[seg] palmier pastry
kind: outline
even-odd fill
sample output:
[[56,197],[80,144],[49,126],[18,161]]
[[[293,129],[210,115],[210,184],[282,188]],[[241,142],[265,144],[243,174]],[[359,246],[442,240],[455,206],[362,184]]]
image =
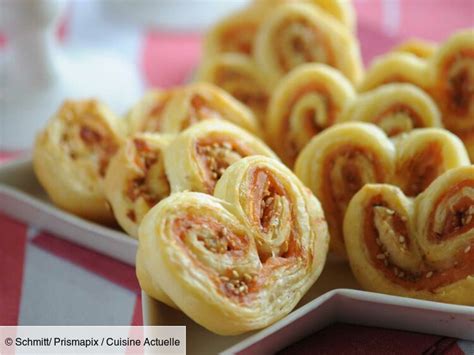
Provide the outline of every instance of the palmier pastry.
[[407,198],[400,189],[394,186],[382,184],[370,184],[363,187],[354,197],[349,204],[344,222],[344,235],[350,264],[354,274],[362,286],[371,291],[444,302],[470,305],[474,304],[474,165],[449,170],[440,176],[421,194],[415,199]]
[[179,93],[172,96],[163,113],[161,132],[166,133],[178,133],[190,126],[203,120],[210,119],[220,119],[228,121],[241,127],[254,134],[261,135],[261,131],[258,122],[250,109],[236,100],[228,93],[214,85],[207,83],[194,83],[180,89]]
[[230,165],[243,158],[250,155],[262,155],[278,159],[274,153],[259,139],[242,129],[230,123],[220,120],[208,120],[197,124],[180,133],[165,152],[165,165],[172,192],[188,190],[212,194],[216,183]]
[[164,151],[174,137],[170,135],[147,133],[137,133],[129,138],[112,159],[108,168],[105,180],[105,193],[118,222],[127,233],[134,238],[138,238],[138,227],[144,215],[158,202],[169,195],[170,189],[164,166]]
[[312,139],[300,154],[295,165],[295,173],[313,192],[322,203],[330,229],[331,239],[331,248],[340,255],[344,254],[342,223],[347,206],[354,194],[367,183],[398,183],[412,196],[419,194],[439,175],[448,169],[469,164],[469,158],[460,140],[454,135],[442,129],[429,128],[416,130],[400,137],[395,144],[376,126],[367,123],[351,122],[334,125]]
[[215,84],[229,93],[235,98],[250,108],[261,122],[265,115],[269,97],[269,90],[265,79],[260,72],[251,57],[236,53],[224,53],[213,57],[204,62],[198,74],[198,80],[209,82]]
[[474,30],[470,29],[456,33],[445,42],[439,48],[428,63],[429,72],[431,80],[430,90],[438,105],[442,113],[444,126],[462,138],[471,154],[471,159],[474,159],[474,41]]
[[279,83],[272,95],[265,123],[267,138],[271,145],[287,165],[291,167],[300,151],[314,135],[339,121],[342,111],[355,97],[354,89],[348,80],[338,71],[324,64],[305,64],[291,71]]
[[376,58],[371,64],[358,88],[360,92],[372,90],[382,85],[390,83],[409,83],[426,90],[429,83],[427,79],[427,66],[426,61],[410,53],[402,52],[391,52],[382,56]]
[[292,3],[278,6],[268,14],[258,31],[255,43],[255,58],[257,64],[266,76],[271,84],[275,83],[286,73],[298,65],[310,62],[317,62],[329,65],[339,70],[353,83],[357,83],[362,76],[362,69],[359,46],[357,40],[350,31],[317,7],[304,3]]
[[172,90],[153,90],[148,93],[137,103],[131,108],[126,118],[128,126],[129,133],[144,132],[161,132],[164,113],[166,107],[172,96],[178,93],[180,89],[174,89]]
[[428,59],[433,55],[437,48],[437,44],[433,42],[416,38],[412,38],[401,43],[396,46],[392,51],[410,53],[416,56],[421,59]]
[[39,181],[55,204],[64,209],[81,217],[103,223],[112,223],[114,218],[106,202],[103,190],[103,181],[109,161],[123,141],[123,134],[120,122],[108,108],[93,99],[82,101],[66,101],[48,123],[46,127],[37,137],[33,153],[33,162],[34,170]]
[[262,16],[261,12],[257,8],[249,7],[226,17],[213,26],[207,34],[205,38],[203,52],[205,61],[221,53],[239,53],[244,55],[251,56],[253,52],[254,39],[258,28],[261,22]]
[[328,245],[327,225],[319,202],[285,166],[271,158],[255,156],[245,158],[230,166],[219,181],[213,196],[194,192],[175,193],[163,200],[146,215],[139,229],[140,258],[136,262],[147,270],[155,282],[179,308],[195,321],[211,331],[223,335],[233,335],[268,326],[288,314],[319,276],[325,261]]
[[253,5],[263,7],[267,9],[276,5],[274,4],[280,4],[294,2],[305,2],[317,6],[325,12],[335,18],[339,22],[349,29],[351,30],[355,30],[356,24],[356,18],[354,8],[351,0],[254,0]]
[[379,126],[389,137],[410,131],[415,128],[434,127],[442,127],[440,112],[430,96],[419,88],[410,84],[401,84],[395,83],[381,86],[373,90],[360,95],[348,105],[341,117],[340,121],[346,121],[350,120],[370,122]]

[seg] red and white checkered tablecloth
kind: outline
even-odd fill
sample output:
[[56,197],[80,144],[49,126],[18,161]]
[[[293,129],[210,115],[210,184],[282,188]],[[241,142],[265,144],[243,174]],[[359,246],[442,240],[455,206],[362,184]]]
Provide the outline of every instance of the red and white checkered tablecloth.
[[[137,325],[142,324],[140,290],[133,268],[113,259],[81,247],[0,214],[0,325]],[[442,41],[454,30],[474,26],[474,0],[355,0],[358,19],[358,31],[365,64],[375,55],[383,53],[400,40],[416,36],[431,40]],[[315,342],[319,353],[354,353],[453,354],[474,354],[474,343],[436,336],[399,331],[344,325],[333,325],[318,333],[308,342],[299,344],[294,350],[300,353],[315,353]],[[127,53],[131,57],[135,56],[148,86],[167,87],[181,83],[188,78],[200,57],[200,35],[147,32],[138,37],[134,47],[139,53]],[[80,31],[79,21],[69,21],[61,32],[64,41],[73,40]],[[69,20],[81,11],[81,1],[75,1],[68,14]],[[15,155],[0,151],[0,161],[10,159]]]

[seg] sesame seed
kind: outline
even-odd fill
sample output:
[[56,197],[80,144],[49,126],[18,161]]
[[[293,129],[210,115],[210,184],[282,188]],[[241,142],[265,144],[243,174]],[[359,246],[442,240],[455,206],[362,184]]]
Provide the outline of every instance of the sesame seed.
[[229,281],[229,278],[225,276],[220,276],[220,279],[223,281]]
[[385,254],[379,254],[375,257],[380,260],[386,259],[384,258],[386,257]]
[[464,253],[468,253],[471,249],[471,246],[470,245],[466,247],[464,251]]
[[382,244],[381,240],[378,238],[376,238],[376,244],[379,246],[383,245]]
[[243,275],[245,281],[248,282],[250,282],[252,280],[252,276],[250,274],[246,273]]
[[399,238],[399,242],[402,244],[406,243],[405,242],[405,237],[404,236],[400,236]]
[[239,277],[239,273],[235,270],[232,270],[232,275],[234,278],[238,278]]
[[426,278],[428,278],[432,277],[433,273],[431,270],[430,273],[429,271],[426,275]]

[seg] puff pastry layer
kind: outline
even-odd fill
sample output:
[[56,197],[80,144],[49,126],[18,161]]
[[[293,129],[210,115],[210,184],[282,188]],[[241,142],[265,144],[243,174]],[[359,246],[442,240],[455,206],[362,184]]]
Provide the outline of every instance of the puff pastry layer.
[[103,181],[110,159],[117,150],[123,141],[123,127],[120,126],[120,122],[108,108],[94,100],[85,100],[81,101],[66,101],[48,123],[45,129],[37,136],[33,152],[33,167],[39,181],[55,204],[68,211],[84,218],[103,223],[112,223],[114,219],[109,207],[106,202],[103,189]]
[[408,199],[398,187],[382,184],[369,184],[362,188],[354,197],[348,207],[344,222],[344,233],[350,264],[355,276],[363,287],[371,291],[451,303],[474,305],[474,165],[449,170],[441,175],[421,194],[415,199]]
[[322,203],[330,229],[332,250],[344,256],[345,251],[342,230],[343,218],[348,205],[355,193],[368,183],[394,183],[402,187],[407,194],[414,197],[421,192],[438,176],[448,169],[471,164],[461,141],[454,135],[442,129],[430,128],[414,130],[408,134],[399,136],[394,143],[376,126],[367,123],[351,122],[334,125],[312,139],[299,155],[295,165],[295,173],[313,192]]
[[241,127],[254,134],[261,135],[260,128],[258,122],[250,109],[236,100],[229,94],[223,90],[209,83],[194,83],[180,89],[177,94],[173,95],[163,111],[161,132],[166,133],[177,133],[198,122],[209,119],[219,119],[228,121]]
[[340,121],[341,114],[344,109],[355,97],[354,89],[348,80],[338,71],[324,64],[306,64],[294,69],[283,78],[273,92],[264,126],[266,131],[267,138],[271,145],[288,166],[292,166],[298,154],[313,136],[328,127]]
[[378,57],[374,59],[367,70],[363,79],[357,88],[361,92],[368,91],[388,83],[409,83],[426,90],[429,84],[426,61],[410,53],[404,52],[389,52],[389,53]]
[[262,8],[267,10],[281,4],[296,2],[307,3],[316,6],[321,9],[326,13],[330,15],[343,25],[352,31],[355,30],[356,24],[356,20],[355,11],[351,0],[254,0],[253,5],[258,9]]
[[278,160],[277,156],[258,138],[230,123],[220,120],[207,120],[193,126],[179,134],[166,151],[165,158],[165,165],[172,192],[176,192],[188,190],[212,194],[216,184],[229,166],[244,157],[252,155],[263,155]]
[[324,264],[328,246],[327,226],[319,202],[285,166],[271,158],[255,156],[242,159],[228,168],[216,186],[214,196],[190,192],[176,193],[163,200],[146,215],[139,230],[139,249],[140,257],[137,261],[175,303],[182,310],[195,321],[213,332],[224,335],[232,335],[267,326],[288,314],[318,277]]
[[215,84],[229,93],[235,98],[250,108],[261,122],[265,115],[269,98],[270,92],[264,77],[258,69],[251,57],[236,53],[224,53],[213,57],[204,62],[198,73],[198,80],[209,82]]
[[361,78],[362,68],[359,48],[357,40],[350,31],[317,7],[304,3],[291,3],[278,6],[269,13],[259,28],[255,42],[254,56],[257,64],[271,83],[275,83],[286,73],[298,65],[310,62],[318,62],[327,64],[340,70],[351,82],[356,83]]
[[137,133],[129,138],[111,160],[105,179],[105,193],[118,222],[127,233],[134,238],[138,238],[138,226],[146,213],[158,202],[169,195],[170,188],[164,165],[164,152],[174,137],[170,135],[147,133]]
[[405,41],[399,44],[392,49],[392,51],[410,53],[416,56],[421,59],[428,59],[434,54],[437,49],[437,44],[433,42],[416,38],[412,38]]
[[444,126],[462,138],[471,154],[471,158],[474,158],[474,40],[474,29],[457,32],[443,43],[432,57],[428,63],[428,70],[431,78],[430,91],[438,104],[442,113]]
[[382,128],[387,135],[391,137],[401,133],[408,132],[416,128],[435,127],[442,127],[441,116],[439,110],[431,97],[419,88],[410,84],[403,84],[396,83],[383,85],[375,89],[360,95],[347,106],[340,118],[340,121],[363,121],[375,124]]

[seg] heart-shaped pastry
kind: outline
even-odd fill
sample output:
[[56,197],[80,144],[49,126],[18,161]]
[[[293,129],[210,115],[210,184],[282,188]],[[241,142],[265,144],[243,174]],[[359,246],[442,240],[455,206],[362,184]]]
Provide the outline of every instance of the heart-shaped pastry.
[[220,120],[205,120],[190,127],[177,135],[149,133],[137,133],[129,138],[113,158],[107,171],[105,182],[105,192],[117,220],[127,233],[134,238],[138,238],[138,226],[146,213],[157,203],[172,192],[187,191],[203,192],[212,194],[216,183],[229,165],[244,157],[251,155],[264,155],[278,160],[277,156],[259,139],[242,129],[228,122]]
[[376,126],[368,123],[356,122],[340,123],[329,128],[312,139],[300,154],[295,165],[295,173],[313,192],[321,202],[329,225],[331,237],[331,249],[342,255],[345,254],[342,230],[342,224],[346,208],[354,194],[367,183],[392,183],[398,185],[410,196],[415,196],[421,192],[438,176],[448,169],[470,164],[467,153],[461,141],[454,135],[442,129],[432,128],[416,129],[407,134],[401,135],[393,142]]
[[33,167],[39,181],[55,204],[72,213],[88,219],[103,223],[113,223],[114,219],[109,207],[106,202],[103,187],[103,180],[110,160],[124,140],[123,129],[121,123],[109,109],[95,100],[85,100],[81,101],[66,101],[50,120],[45,128],[37,137],[33,152]]
[[261,123],[264,119],[270,94],[270,90],[264,77],[255,64],[251,57],[238,53],[222,53],[204,61],[197,75],[198,80],[212,83],[223,89],[229,93],[235,98],[250,108]]
[[416,128],[437,127],[442,128],[440,112],[431,97],[418,87],[410,84],[404,84],[395,83],[384,85],[365,93],[360,94],[356,99],[349,103],[340,118],[340,121],[363,121],[375,124],[384,130],[389,137],[395,136],[401,133],[408,132]]
[[298,154],[313,136],[330,126],[340,121],[341,114],[345,108],[355,97],[355,92],[351,84],[339,71],[326,65],[310,63],[302,65],[294,69],[280,80],[273,93],[270,102],[264,126],[269,143],[287,165],[292,167]]
[[398,187],[382,184],[366,184],[354,197],[349,204],[344,221],[344,235],[350,264],[354,274],[362,286],[371,291],[458,304],[474,305],[474,165],[449,170],[437,178],[424,192],[414,199],[407,198]]
[[352,32],[334,18],[319,7],[306,3],[288,3],[276,7],[269,12],[258,30],[255,41],[254,54],[256,62],[271,84],[276,84],[281,77],[295,67],[302,64],[312,62],[324,63],[341,71],[352,83],[357,83],[362,77],[362,66],[359,45]]
[[213,332],[224,335],[232,335],[267,326],[288,314],[319,276],[325,261],[329,240],[326,222],[319,202],[288,168],[274,159],[258,156],[243,158],[229,167],[218,182],[213,195],[191,192],[184,192],[173,194],[156,205],[144,218],[139,230],[139,249],[137,255],[137,267],[140,284],[158,298],[163,294],[192,319]]

